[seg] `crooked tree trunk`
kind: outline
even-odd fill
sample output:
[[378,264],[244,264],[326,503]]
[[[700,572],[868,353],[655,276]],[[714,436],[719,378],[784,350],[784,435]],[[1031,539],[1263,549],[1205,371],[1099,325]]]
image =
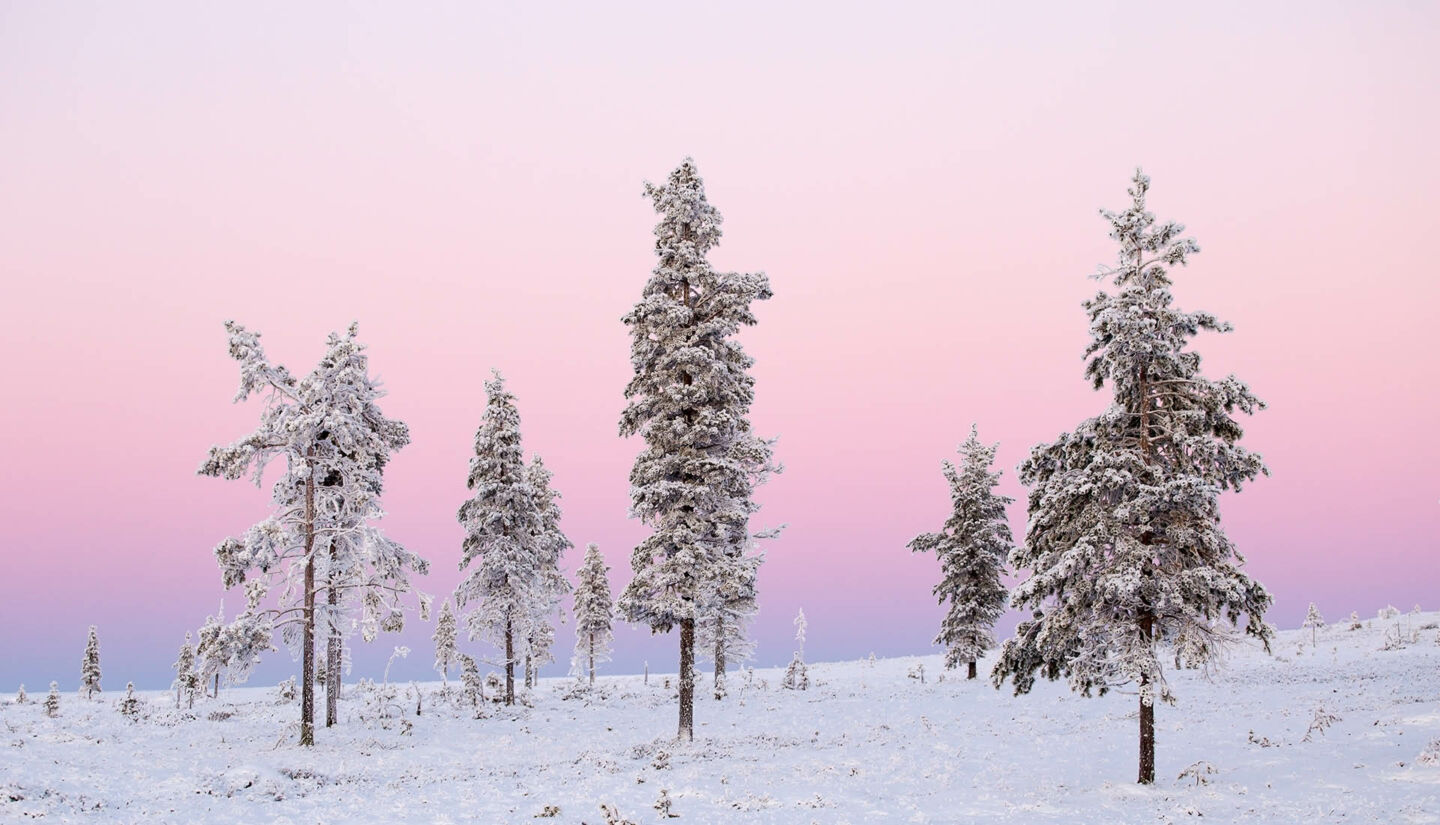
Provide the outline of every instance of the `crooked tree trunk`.
[[[305,557],[302,650],[302,672],[305,676],[302,689],[302,712],[300,742],[301,746],[314,746],[314,704],[315,640],[314,611],[315,606],[314,523],[314,501],[315,485],[312,471],[306,482],[305,501]],[[314,448],[307,450],[307,457],[313,457]]]
[[694,678],[694,642],[695,628],[693,619],[685,619],[680,622],[679,713],[678,737],[681,742],[693,742]]
[[514,705],[514,667],[513,620],[507,617],[505,633],[505,656],[506,682],[505,705]]

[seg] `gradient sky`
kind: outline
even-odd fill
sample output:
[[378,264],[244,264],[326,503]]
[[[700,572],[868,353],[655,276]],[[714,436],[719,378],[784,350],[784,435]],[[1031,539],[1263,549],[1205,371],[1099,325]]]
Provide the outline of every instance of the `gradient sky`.
[[[266,515],[267,493],[193,474],[208,447],[249,432],[259,407],[230,404],[238,378],[221,326],[230,317],[260,331],[273,358],[308,373],[330,332],[358,319],[391,414],[410,424],[414,439],[389,469],[384,529],[433,561],[424,590],[445,594],[456,583],[461,533],[455,519],[489,368],[502,368],[519,398],[527,450],[543,454],[564,497],[564,527],[579,547],[598,541],[621,588],[642,526],[627,518],[627,470],[640,445],[615,435],[629,368],[624,314],[652,268],[652,212],[640,189],[693,155],[726,222],[717,266],[768,272],[776,291],[743,341],[757,360],[756,430],[775,436],[786,471],[763,489],[759,524],[789,524],[762,567],[758,663],[788,661],[795,609],[808,613],[810,659],[927,652],[941,613],[929,593],[938,563],[904,549],[914,534],[939,527],[949,506],[940,466],[975,423],[998,451],[1017,535],[1024,530],[1023,492],[1013,469],[1028,451],[1104,405],[1082,378],[1089,273],[1115,254],[1097,207],[1121,207],[1135,165],[1153,175],[1152,209],[1186,223],[1203,250],[1177,278],[1177,302],[1233,321],[1236,333],[1198,339],[1210,375],[1239,374],[1272,406],[1248,423],[1245,444],[1265,455],[1274,473],[1223,505],[1228,530],[1277,601],[1270,620],[1295,627],[1312,599],[1328,617],[1437,602],[1440,440],[1434,317],[1440,298],[1430,241],[1437,237],[1440,6],[1431,3],[1031,4],[600,4],[130,4],[0,3],[0,528],[0,690],[76,684],[87,625],[99,625],[107,688],[166,685],[179,641],[225,598],[210,548]],[[676,639],[623,630],[612,671],[674,669]],[[423,679],[431,661],[428,625],[362,648],[358,667],[374,676],[395,643],[417,650],[396,672]],[[274,653],[253,682],[271,685],[295,667]],[[572,635],[562,628],[553,673],[564,673]]]

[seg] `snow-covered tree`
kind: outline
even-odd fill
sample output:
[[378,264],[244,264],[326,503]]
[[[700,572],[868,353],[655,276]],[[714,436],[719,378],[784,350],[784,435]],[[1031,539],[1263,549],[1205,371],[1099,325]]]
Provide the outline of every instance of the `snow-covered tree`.
[[15,701],[18,704],[23,704],[27,703],[28,699],[23,683],[19,687]]
[[49,692],[44,703],[44,709],[47,716],[51,718],[59,717],[60,707],[60,697],[57,682],[51,681]]
[[202,689],[207,689],[213,679],[214,691],[213,695],[218,697],[219,679],[227,664],[227,658],[223,643],[224,623],[224,610],[222,602],[216,615],[207,616],[205,623],[198,631],[195,655],[197,662],[196,669],[202,684]]
[[527,477],[534,494],[538,518],[535,539],[535,551],[537,555],[537,574],[536,593],[526,635],[525,682],[527,688],[533,687],[540,667],[553,660],[552,648],[555,640],[555,618],[560,611],[560,600],[572,590],[560,567],[563,554],[574,545],[560,528],[561,510],[557,502],[561,494],[551,486],[552,475],[539,455],[535,455],[526,469]]
[[731,665],[740,666],[753,655],[755,644],[747,631],[758,607],[757,586],[758,569],[763,559],[763,554],[750,552],[751,544],[747,542],[719,554],[702,576],[699,615],[696,626],[697,658],[713,662],[713,694],[718,701],[726,695],[726,670]]
[[1307,628],[1312,630],[1312,646],[1317,645],[1317,632],[1318,628],[1325,626],[1325,622],[1315,603],[1310,602],[1305,619],[1302,627]]
[[139,715],[141,706],[140,701],[134,694],[134,687],[133,682],[128,682],[125,695],[121,700],[119,706],[119,710],[121,714],[132,720],[136,719]]
[[808,622],[801,608],[793,622],[796,629],[795,638],[797,648],[781,682],[783,688],[803,690],[808,689],[808,669],[804,660],[804,647],[808,626]]
[[176,707],[179,708],[181,704],[182,694],[188,696],[189,706],[193,708],[193,700],[196,692],[200,690],[202,686],[201,678],[196,668],[196,655],[191,634],[187,631],[184,643],[180,648],[177,661],[171,665],[176,672],[176,677],[172,684],[176,692]]
[[1150,180],[1137,170],[1130,191],[1132,203],[1124,212],[1102,212],[1120,249],[1118,266],[1101,268],[1097,278],[1113,280],[1114,294],[1101,291],[1085,303],[1092,335],[1086,373],[1097,390],[1109,386],[1113,401],[1104,412],[1034,450],[1020,468],[1021,481],[1030,487],[1027,540],[1011,554],[1011,567],[1030,571],[1013,595],[1013,606],[1035,611],[1003,646],[993,676],[996,686],[1011,678],[1017,693],[1029,691],[1037,675],[1065,679],[1085,696],[1131,682],[1138,685],[1140,743],[1139,782],[1154,782],[1154,700],[1173,702],[1157,646],[1173,643],[1184,665],[1212,663],[1244,616],[1244,630],[1268,647],[1273,631],[1262,619],[1272,597],[1242,570],[1243,560],[1220,526],[1219,496],[1266,472],[1260,457],[1236,444],[1243,432],[1234,416],[1264,407],[1239,379],[1210,380],[1200,373],[1200,357],[1186,347],[1201,330],[1229,331],[1229,325],[1204,312],[1183,312],[1172,306],[1171,273],[1199,249],[1176,222],[1157,223],[1144,204]]
[[934,643],[946,647],[945,666],[953,669],[963,662],[968,663],[967,678],[976,678],[976,660],[995,645],[992,628],[1007,606],[1007,591],[1000,578],[1014,544],[1004,508],[1014,500],[995,492],[1001,473],[991,471],[998,445],[986,446],[979,441],[977,428],[973,424],[970,436],[959,449],[962,460],[960,468],[948,461],[943,462],[943,472],[950,488],[952,511],[941,532],[921,534],[908,544],[912,552],[934,552],[941,564],[941,579],[932,590],[941,605],[950,604]]
[[[267,630],[277,629],[303,663],[301,744],[314,744],[314,689],[309,674],[316,672],[315,645],[317,630],[327,634],[328,721],[333,723],[344,634],[357,623],[368,642],[379,630],[396,631],[404,624],[401,597],[410,591],[409,572],[426,573],[426,562],[389,539],[368,522],[383,516],[379,501],[383,471],[391,453],[409,443],[406,425],[384,417],[375,402],[384,394],[368,373],[368,360],[353,323],[345,336],[330,334],[324,356],[314,372],[298,380],[285,367],[271,364],[260,346],[259,335],[228,321],[230,356],[240,364],[241,382],[236,402],[255,394],[267,398],[258,429],[230,446],[213,447],[198,473],[233,480],[250,475],[257,485],[273,459],[284,459],[284,470],[273,486],[274,514],[237,538],[228,538],[214,549],[226,588],[245,584],[247,606],[230,641],[248,643]],[[264,605],[277,584],[280,590],[273,606]]]
[[99,656],[99,644],[95,625],[90,626],[82,664],[81,691],[85,693],[87,699],[92,698],[95,693],[101,692],[101,672]]
[[475,439],[475,454],[470,462],[467,486],[474,495],[461,506],[457,517],[465,532],[460,569],[472,568],[455,592],[457,608],[472,607],[465,616],[469,640],[483,639],[503,650],[506,678],[505,703],[513,705],[515,665],[520,660],[536,606],[544,597],[537,538],[542,521],[522,453],[519,412],[498,371],[486,385],[487,407]]
[[742,327],[756,323],[750,304],[771,297],[769,282],[763,274],[717,273],[705,257],[721,238],[721,215],[707,200],[693,161],[686,159],[661,186],[647,184],[646,192],[660,218],[654,232],[658,260],[639,303],[623,318],[632,335],[631,359],[635,375],[624,390],[628,402],[619,426],[621,436],[641,435],[645,443],[630,472],[632,511],[652,532],[632,551],[633,578],[616,605],[627,621],[645,624],[658,633],[680,627],[679,738],[693,740],[695,628],[704,615],[706,578],[722,555],[744,545],[750,517],[756,509],[751,497],[758,474],[770,466],[771,443],[753,436],[748,419],[755,381],[748,371],[753,362],[734,338]]
[[477,663],[474,658],[461,652],[459,659],[462,683],[462,691],[465,698],[473,707],[478,707],[479,702],[483,699],[483,681],[480,675]]
[[448,691],[448,670],[459,663],[459,653],[457,647],[457,623],[451,600],[446,599],[442,604],[437,620],[436,628],[432,637],[435,653],[434,668],[441,673],[443,681]]
[[597,664],[609,661],[613,642],[612,623],[612,596],[607,574],[609,569],[595,544],[590,543],[578,572],[574,603],[576,640],[571,669],[578,675],[587,671],[589,684],[594,685]]

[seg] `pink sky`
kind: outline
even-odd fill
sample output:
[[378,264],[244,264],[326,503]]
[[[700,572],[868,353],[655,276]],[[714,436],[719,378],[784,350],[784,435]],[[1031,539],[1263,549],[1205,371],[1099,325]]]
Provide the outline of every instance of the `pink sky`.
[[[489,367],[502,368],[519,399],[527,445],[553,468],[573,541],[600,543],[619,590],[641,525],[627,519],[627,472],[639,445],[615,435],[629,363],[624,314],[652,267],[652,212],[640,189],[692,154],[727,225],[717,266],[768,272],[776,291],[743,341],[757,360],[756,429],[777,436],[786,471],[763,490],[760,524],[789,523],[761,570],[760,664],[787,661],[794,610],[806,609],[811,659],[927,652],[940,612],[928,593],[938,566],[904,544],[944,520],[949,499],[938,467],[975,423],[999,448],[1017,536],[1024,531],[1023,493],[1013,470],[1028,450],[1104,405],[1082,378],[1088,274],[1114,255],[1096,208],[1121,206],[1135,164],[1153,175],[1153,210],[1186,223],[1204,250],[1178,278],[1178,303],[1232,320],[1237,332],[1198,340],[1210,374],[1238,373],[1272,406],[1250,423],[1246,440],[1275,473],[1224,505],[1229,532],[1277,598],[1271,621],[1294,627],[1313,598],[1327,617],[1436,604],[1440,395],[1433,340],[1440,290],[1428,244],[1437,234],[1437,7],[1425,4],[1193,4],[1188,12],[1139,4],[1090,7],[933,4],[886,8],[828,2],[783,10],[769,4],[440,7],[292,4],[0,5],[0,387],[4,388],[0,517],[7,573],[0,577],[0,690],[76,681],[87,625],[99,624],[108,686],[163,685],[177,645],[223,597],[210,547],[265,515],[266,494],[193,474],[208,446],[248,432],[259,408],[230,404],[237,378],[220,325],[229,317],[261,331],[270,354],[300,373],[311,369],[327,333],[358,319],[393,415],[411,424],[414,440],[388,472],[386,530],[433,561],[424,589],[444,594],[457,582],[460,534],[455,518]],[[674,668],[675,639],[620,632],[615,671]],[[428,672],[428,626],[361,651],[362,668],[410,643],[409,676]],[[277,653],[256,678],[265,685],[294,669]]]

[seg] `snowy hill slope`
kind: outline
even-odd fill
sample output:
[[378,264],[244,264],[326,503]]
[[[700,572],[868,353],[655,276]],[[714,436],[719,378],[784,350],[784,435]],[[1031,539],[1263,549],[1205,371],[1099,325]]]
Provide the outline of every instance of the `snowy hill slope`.
[[[147,692],[138,722],[119,714],[115,685],[94,703],[65,693],[59,719],[46,718],[38,689],[24,705],[0,700],[0,820],[127,822],[529,822],[554,806],[553,821],[603,823],[602,802],[636,823],[661,821],[653,805],[664,789],[682,822],[853,823],[867,822],[1140,823],[1191,821],[1417,823],[1440,821],[1440,613],[1323,627],[1313,647],[1308,629],[1282,632],[1272,657],[1246,645],[1210,680],[1193,671],[1172,674],[1179,705],[1157,709],[1158,782],[1152,787],[1136,786],[1136,713],[1133,693],[1086,699],[1050,683],[1021,698],[940,670],[940,656],[812,665],[810,691],[782,691],[778,669],[732,678],[730,698],[716,703],[702,684],[694,745],[674,746],[675,704],[664,675],[604,678],[591,698],[569,698],[571,680],[543,680],[530,707],[505,711],[487,703],[483,720],[436,697],[440,684],[425,684],[422,716],[404,685],[386,719],[377,718],[376,690],[348,686],[337,729],[319,729],[313,750],[294,745],[299,716],[294,704],[277,704],[275,688],[241,688],[197,703],[193,712],[175,711],[173,694]],[[1304,741],[1319,708],[1339,719]],[[922,664],[926,682],[909,677]]]

